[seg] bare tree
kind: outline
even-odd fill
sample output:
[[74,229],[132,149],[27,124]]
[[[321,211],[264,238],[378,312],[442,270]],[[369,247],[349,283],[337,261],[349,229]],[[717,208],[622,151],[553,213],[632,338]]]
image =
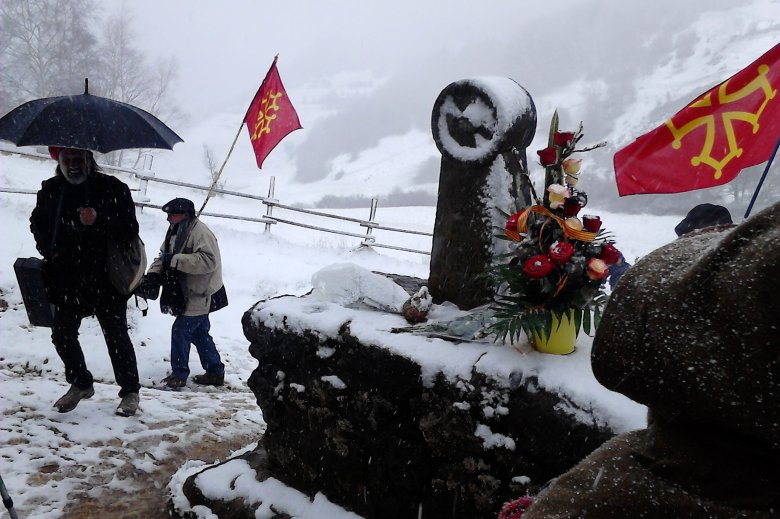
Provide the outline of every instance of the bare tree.
[[[173,58],[150,63],[142,52],[133,45],[135,38],[132,19],[124,4],[118,13],[101,22],[94,0],[0,0],[0,114],[23,102],[36,98],[81,93],[85,78],[90,78],[90,92],[138,106],[157,116],[170,125],[181,117],[173,99],[172,90],[177,74],[177,61]],[[123,152],[105,155],[104,160],[116,165],[123,164]],[[136,162],[143,150],[133,152]]]
[[[205,144],[203,144],[203,162],[210,174],[210,184],[216,183],[213,188],[220,189],[224,189],[224,181],[218,181],[219,170],[219,166],[212,150]],[[209,196],[210,197],[216,196],[216,193],[210,191]]]
[[40,97],[77,93],[83,88],[84,78],[97,73],[100,66],[97,56],[96,39],[89,28],[96,18],[96,3],[92,0],[3,0],[0,4],[0,48],[2,59],[0,71],[0,109],[4,112],[25,101]]
[[[108,18],[105,23],[99,48],[102,59],[102,80],[99,86],[101,95],[137,106],[155,115],[168,124],[180,118],[180,113],[171,98],[171,89],[177,77],[178,63],[173,57],[163,60],[159,60],[151,66],[143,53],[131,43],[136,40],[132,18],[123,4],[119,13]],[[110,162],[121,166],[124,153],[120,151],[105,158]],[[134,159],[136,163],[143,150],[136,150]]]

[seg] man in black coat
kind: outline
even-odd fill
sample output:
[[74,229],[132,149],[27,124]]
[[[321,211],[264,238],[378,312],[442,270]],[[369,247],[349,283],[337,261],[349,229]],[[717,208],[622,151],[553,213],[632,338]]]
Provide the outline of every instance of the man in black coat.
[[55,176],[43,182],[30,221],[37,248],[44,258],[44,277],[49,300],[54,306],[54,322],[52,326],[52,341],[65,367],[66,380],[71,384],[70,390],[53,405],[60,412],[68,412],[74,409],[81,399],[89,398],[94,394],[92,374],[87,368],[77,336],[83,317],[95,315],[101,325],[116,379],[120,387],[120,404],[115,413],[125,416],[134,415],[138,406],[140,385],[134,348],[128,334],[126,313],[128,296],[121,294],[110,282],[107,267],[107,249],[110,241],[115,240],[127,245],[138,233],[138,225],[129,188],[118,179],[101,173],[90,151],[50,148],[52,156],[58,160]]

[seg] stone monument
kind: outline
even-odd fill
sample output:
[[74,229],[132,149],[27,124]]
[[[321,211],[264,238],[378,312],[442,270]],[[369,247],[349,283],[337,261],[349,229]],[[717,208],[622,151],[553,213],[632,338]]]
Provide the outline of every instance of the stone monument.
[[525,176],[520,173],[527,170],[526,148],[532,141],[536,128],[536,111],[533,101],[525,89],[513,80],[503,77],[481,77],[453,82],[442,91],[435,102],[432,114],[432,130],[434,139],[442,155],[437,208],[431,257],[429,287],[434,303],[450,301],[465,311],[492,301],[493,290],[488,280],[480,275],[488,270],[496,254],[504,250],[504,242],[493,238],[495,226],[503,226],[504,217],[499,210],[507,211],[519,200],[523,206],[530,205],[530,190]]

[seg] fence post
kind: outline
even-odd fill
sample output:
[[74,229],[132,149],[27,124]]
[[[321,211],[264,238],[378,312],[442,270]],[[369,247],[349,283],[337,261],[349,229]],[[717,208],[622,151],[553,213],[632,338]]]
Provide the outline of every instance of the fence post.
[[[263,203],[267,205],[266,214],[267,217],[271,217],[273,210],[273,203],[279,201],[274,198],[275,184],[275,176],[271,176],[270,178],[268,196],[267,195],[268,201],[263,201]],[[264,232],[266,233],[270,232],[271,224],[266,222]]]
[[[151,168],[154,160],[154,156],[146,152],[143,156],[143,163],[141,168],[144,175],[153,177],[154,173]],[[148,185],[148,178],[144,178],[140,180],[138,201],[143,202],[149,202],[150,200],[147,193]],[[139,209],[143,212],[143,206]]]
[[[363,242],[363,245],[368,246],[376,241],[374,236],[372,234],[373,229],[372,225],[367,227],[366,235]],[[374,219],[375,219],[376,212],[378,200],[376,198],[372,198],[369,219],[369,223],[376,223]]]

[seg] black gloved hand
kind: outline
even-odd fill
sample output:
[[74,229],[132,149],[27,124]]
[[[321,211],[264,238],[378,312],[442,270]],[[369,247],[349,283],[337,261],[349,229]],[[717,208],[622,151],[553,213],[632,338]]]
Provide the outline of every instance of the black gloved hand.
[[174,255],[175,254],[169,253],[164,253],[162,257],[162,261],[163,267],[167,269],[171,268],[171,261]]

